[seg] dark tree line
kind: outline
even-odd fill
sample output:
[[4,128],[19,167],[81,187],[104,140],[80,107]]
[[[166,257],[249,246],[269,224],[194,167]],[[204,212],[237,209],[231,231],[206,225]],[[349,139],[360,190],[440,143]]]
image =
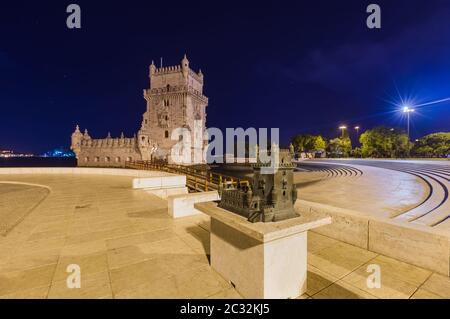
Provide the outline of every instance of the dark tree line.
[[434,157],[448,157],[450,153],[450,132],[434,133],[425,136],[413,142],[409,141],[407,134],[403,130],[388,128],[383,126],[379,126],[362,133],[359,139],[360,147],[353,148],[351,139],[346,135],[328,140],[319,135],[296,135],[291,140],[295,150],[298,153],[304,152],[313,153],[326,150],[328,157],[362,157],[385,158],[403,158],[412,156],[429,158]]

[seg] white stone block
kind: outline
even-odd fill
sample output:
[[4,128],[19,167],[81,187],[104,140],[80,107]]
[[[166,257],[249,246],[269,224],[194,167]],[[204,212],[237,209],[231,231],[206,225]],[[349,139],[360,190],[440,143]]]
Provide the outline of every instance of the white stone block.
[[188,192],[188,188],[186,187],[180,187],[178,188],[169,188],[149,189],[145,189],[145,192],[159,197],[163,199],[168,199],[168,197],[176,195],[180,195],[187,194]]
[[263,298],[278,299],[295,298],[306,292],[307,257],[307,235],[306,231],[265,243],[259,241],[238,230],[212,218],[211,223],[211,267],[225,278],[229,279],[238,291],[246,298]]
[[314,228],[329,224],[331,221],[331,217],[318,217],[302,216],[282,221],[265,223],[251,223],[241,216],[220,208],[214,203],[201,203],[194,206],[198,209],[211,217],[210,240],[211,266],[220,274],[231,282],[239,293],[246,298],[274,298],[281,299],[298,297],[306,291],[307,273],[307,231]]
[[189,194],[169,196],[168,199],[168,214],[174,218],[178,218],[183,217],[195,215],[202,214],[201,212],[194,208],[194,204],[204,202],[216,201],[220,199],[217,191],[208,191],[210,192],[189,193]]
[[132,182],[133,184],[133,189],[152,188],[157,189],[161,188],[161,178],[159,177],[152,177],[148,178],[134,178]]
[[150,189],[171,188],[175,188],[186,187],[186,176],[180,175],[168,175],[164,176],[149,177],[139,178],[133,178],[133,189]]
[[165,176],[161,177],[161,186],[164,188],[181,187],[186,186],[186,176],[182,175],[173,175],[171,176]]

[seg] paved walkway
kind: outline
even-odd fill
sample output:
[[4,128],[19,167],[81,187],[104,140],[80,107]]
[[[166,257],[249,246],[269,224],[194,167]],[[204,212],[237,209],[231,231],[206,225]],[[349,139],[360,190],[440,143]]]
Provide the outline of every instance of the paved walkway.
[[[450,184],[450,161],[405,161],[383,160],[319,160],[300,162],[299,166],[300,172],[296,174],[299,180],[309,179],[318,183],[308,183],[302,190],[304,198],[344,208],[349,208],[367,214],[394,219],[401,222],[414,224],[445,231],[450,231],[450,200],[449,196]],[[330,189],[327,198],[319,197],[322,191]],[[319,186],[321,192],[317,191]]]
[[299,170],[294,173],[294,182],[299,186],[299,197],[306,200],[352,210],[363,215],[390,218],[413,208],[426,199],[429,193],[425,182],[413,175],[402,172],[394,171],[373,167],[363,167],[356,165],[341,165],[321,162],[314,162],[304,161],[299,166]]
[[44,200],[49,193],[48,188],[29,185],[23,185],[4,183],[0,184],[0,236],[5,235],[16,225],[43,200]]
[[[49,186],[51,190],[47,197],[5,236],[0,236],[0,298],[241,298],[229,283],[210,268],[208,260],[209,247],[208,218],[201,216],[172,220],[167,214],[167,202],[140,190],[131,190],[131,177],[80,175],[3,175],[0,180],[25,182]],[[310,232],[308,241],[309,251],[308,292],[301,298],[444,298],[450,298],[450,279],[410,265]],[[367,264],[377,264],[381,266],[382,284],[381,289],[370,289],[366,287]],[[81,289],[67,289],[67,266],[77,263],[81,268]],[[6,195],[4,185],[0,185],[0,194]],[[16,192],[20,193],[20,186],[16,185]]]

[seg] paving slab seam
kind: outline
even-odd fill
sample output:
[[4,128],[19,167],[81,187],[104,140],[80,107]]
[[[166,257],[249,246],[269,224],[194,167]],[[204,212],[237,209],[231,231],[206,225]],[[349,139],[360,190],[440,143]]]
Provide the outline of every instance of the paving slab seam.
[[34,184],[26,183],[4,182],[0,181],[0,184],[11,184],[26,185],[44,188],[47,189],[48,193],[34,205],[30,208],[29,208],[27,212],[23,215],[11,226],[4,232],[0,235],[4,237],[5,237],[15,228],[27,217],[45,200],[50,196],[51,192],[51,188],[43,185]]
[[435,274],[435,272],[431,272],[427,277],[416,289],[409,297],[408,299],[411,299],[422,286],[430,279],[433,274]]
[[[106,261],[108,273],[108,277],[109,287],[111,291],[112,300],[113,299],[115,299],[115,293],[113,289],[111,273],[111,269],[108,256],[108,249],[106,249]],[[106,247],[106,243],[105,241],[105,245]]]

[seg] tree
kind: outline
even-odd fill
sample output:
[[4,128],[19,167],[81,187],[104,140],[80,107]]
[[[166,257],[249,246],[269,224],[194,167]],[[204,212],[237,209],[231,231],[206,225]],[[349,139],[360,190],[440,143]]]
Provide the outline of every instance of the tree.
[[323,138],[322,136],[318,135],[316,136],[307,134],[305,135],[297,135],[292,138],[291,141],[293,145],[296,152],[315,152],[319,151],[327,149],[326,148],[326,142]]
[[361,153],[363,157],[391,158],[396,157],[403,157],[407,156],[410,145],[407,135],[403,131],[390,129],[384,126],[380,126],[370,130],[365,131],[360,137],[361,149]]
[[357,147],[356,147],[352,150],[351,155],[351,157],[357,158],[361,158],[362,156],[361,152],[361,148]]
[[331,140],[330,140],[328,149],[332,157],[348,157],[352,151],[352,147],[350,138],[346,137],[342,138],[335,138]]
[[314,150],[317,151],[324,151],[326,148],[326,141],[324,140],[322,136],[318,135],[319,136],[316,136],[314,143]]
[[424,136],[414,143],[412,150],[412,154],[416,156],[431,157],[446,157],[450,152],[450,132],[441,132],[439,133],[434,133]]

